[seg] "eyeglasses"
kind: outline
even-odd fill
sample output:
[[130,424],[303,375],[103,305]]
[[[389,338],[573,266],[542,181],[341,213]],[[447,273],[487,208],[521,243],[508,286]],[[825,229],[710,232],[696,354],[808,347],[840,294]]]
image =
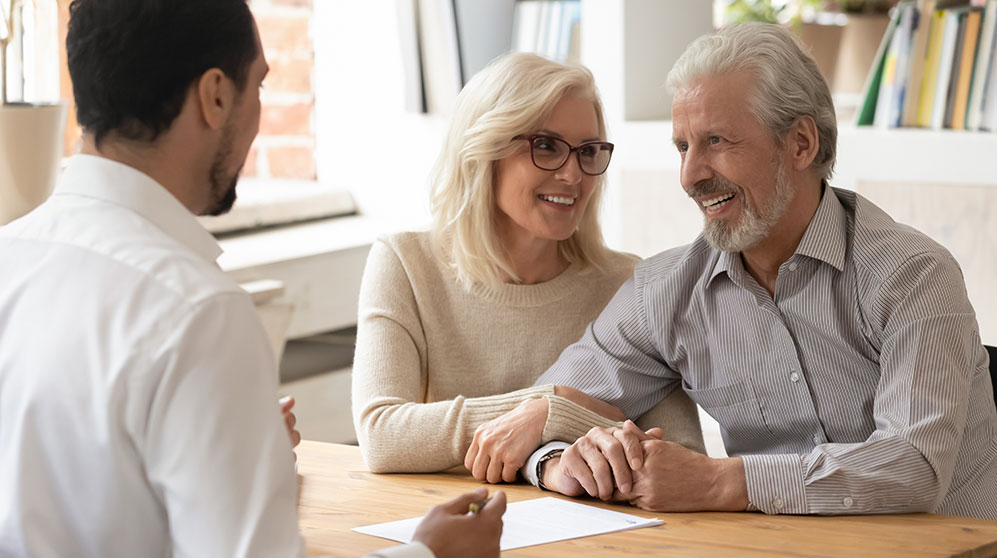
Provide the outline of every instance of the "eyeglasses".
[[586,142],[573,147],[565,141],[559,138],[538,134],[516,136],[512,139],[529,141],[530,145],[532,162],[539,169],[549,171],[557,171],[565,165],[573,152],[577,154],[580,169],[585,174],[593,176],[600,175],[606,171],[610,162],[614,145],[608,142]]

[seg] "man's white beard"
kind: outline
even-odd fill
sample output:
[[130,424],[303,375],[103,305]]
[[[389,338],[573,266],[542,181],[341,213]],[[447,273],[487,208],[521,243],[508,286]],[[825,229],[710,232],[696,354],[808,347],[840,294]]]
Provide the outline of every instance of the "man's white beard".
[[720,187],[729,190],[731,186],[738,192],[741,211],[735,226],[722,219],[712,219],[704,215],[704,235],[709,244],[716,250],[728,252],[740,252],[756,245],[766,239],[787,210],[794,197],[794,192],[786,174],[783,164],[779,161],[771,162],[775,168],[775,184],[774,195],[769,204],[760,210],[749,205],[743,189],[725,178],[718,179],[726,186]]

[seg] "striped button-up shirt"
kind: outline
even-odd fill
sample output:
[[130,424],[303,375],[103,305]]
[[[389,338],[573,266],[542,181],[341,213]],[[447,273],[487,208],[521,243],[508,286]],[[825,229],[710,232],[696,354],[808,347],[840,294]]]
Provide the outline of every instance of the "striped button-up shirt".
[[728,455],[743,457],[750,503],[766,513],[852,514],[927,511],[997,520],[997,415],[985,351],[959,266],[945,249],[922,234],[896,222],[870,202],[852,192],[825,188],[819,207],[793,256],[781,265],[773,297],[746,272],[739,254],[717,252],[701,237],[688,246],[672,249],[641,263],[580,341],[569,347],[537,383],[569,385],[620,407],[630,417],[637,417],[679,385],[720,424]]

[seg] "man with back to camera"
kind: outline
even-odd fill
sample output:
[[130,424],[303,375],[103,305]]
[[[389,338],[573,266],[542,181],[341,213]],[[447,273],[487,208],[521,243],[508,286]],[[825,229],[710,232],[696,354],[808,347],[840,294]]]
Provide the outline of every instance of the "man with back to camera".
[[621,428],[595,428],[572,445],[555,442],[535,452],[522,471],[529,480],[566,494],[620,499],[653,511],[746,510],[793,514],[848,514],[929,512],[997,520],[997,420],[987,359],[959,266],[944,248],[911,228],[898,224],[862,196],[828,186],[834,162],[837,131],[831,95],[813,60],[786,29],[772,24],[747,24],[721,29],[690,44],[668,76],[673,91],[673,141],[682,158],[681,184],[705,214],[704,233],[691,244],[670,250],[643,262],[579,342],[569,347],[537,383],[569,385],[617,406],[629,417],[636,417],[679,386],[719,422],[729,458],[714,459],[657,439],[628,423]]
[[[273,400],[277,390],[275,362],[249,297],[216,266],[219,245],[196,221],[194,215],[220,214],[232,207],[238,175],[260,124],[259,88],[268,69],[252,14],[244,0],[75,0],[70,7],[67,54],[83,137],[82,154],[72,158],[52,197],[30,214],[0,229],[0,476],[0,556],[298,556],[305,553],[296,514],[296,481],[289,438]],[[377,556],[433,557],[496,556],[505,501],[501,493],[478,514],[466,515],[470,503],[485,497],[482,489],[431,510],[412,543],[385,551]]]

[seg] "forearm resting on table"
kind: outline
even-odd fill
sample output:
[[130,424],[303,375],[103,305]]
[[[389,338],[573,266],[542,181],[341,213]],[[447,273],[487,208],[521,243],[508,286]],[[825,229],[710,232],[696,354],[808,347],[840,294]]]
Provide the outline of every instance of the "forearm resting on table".
[[475,430],[478,426],[517,407],[522,402],[539,398],[552,393],[551,386],[539,386],[498,395],[475,398],[458,397],[452,400],[427,403],[418,403],[386,397],[379,397],[355,409],[355,427],[365,461],[372,472],[436,472],[460,465]]

